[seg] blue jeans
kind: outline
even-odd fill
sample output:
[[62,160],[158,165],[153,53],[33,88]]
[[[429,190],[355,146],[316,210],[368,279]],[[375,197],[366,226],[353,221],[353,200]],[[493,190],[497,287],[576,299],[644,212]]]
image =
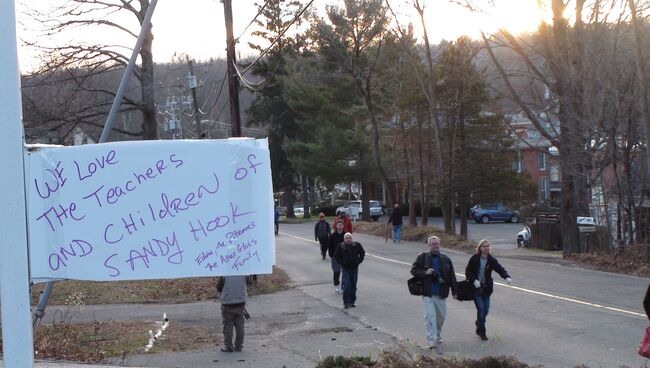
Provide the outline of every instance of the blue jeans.
[[401,237],[401,232],[402,226],[401,224],[399,225],[393,225],[392,228],[392,238],[395,243],[395,241],[399,242]]
[[358,272],[358,268],[342,268],[342,283],[343,305],[350,305],[354,304],[356,300],[356,296]]
[[476,323],[479,330],[485,332],[485,328],[486,318],[489,312],[490,304],[490,295],[483,295],[479,293],[475,293],[474,300],[475,305],[477,310],[477,319]]

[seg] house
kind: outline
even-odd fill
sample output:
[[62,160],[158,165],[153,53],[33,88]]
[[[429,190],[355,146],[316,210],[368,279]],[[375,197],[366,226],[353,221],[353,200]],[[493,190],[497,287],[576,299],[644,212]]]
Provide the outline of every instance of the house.
[[[516,114],[509,117],[511,121],[511,126],[513,130],[513,137],[515,141],[513,145],[513,171],[520,173],[527,173],[531,178],[533,182],[537,184],[538,192],[537,198],[539,202],[546,203],[559,203],[561,187],[561,173],[557,148],[552,145],[526,117],[520,114]],[[549,123],[548,129],[553,129]]]

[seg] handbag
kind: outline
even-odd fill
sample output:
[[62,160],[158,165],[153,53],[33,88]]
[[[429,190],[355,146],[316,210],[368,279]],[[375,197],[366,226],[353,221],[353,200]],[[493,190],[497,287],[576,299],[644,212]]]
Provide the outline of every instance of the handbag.
[[407,284],[409,291],[411,295],[419,296],[423,295],[424,285],[423,279],[415,277],[413,277],[408,280],[407,279]]
[[646,358],[650,358],[650,326],[645,329],[644,335],[638,348],[638,354]]
[[467,280],[457,282],[457,300],[461,301],[465,301],[474,300],[475,293],[475,289],[474,285]]

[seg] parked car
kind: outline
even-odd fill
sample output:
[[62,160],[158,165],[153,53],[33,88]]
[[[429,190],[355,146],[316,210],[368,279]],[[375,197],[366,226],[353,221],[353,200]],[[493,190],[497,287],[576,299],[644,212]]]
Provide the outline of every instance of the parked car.
[[478,204],[470,209],[470,218],[473,218],[476,222],[485,224],[491,221],[502,221],[516,223],[520,222],[520,214],[516,211],[510,209],[504,205],[500,204],[488,204],[484,205]]
[[[360,218],[362,215],[362,208],[360,200],[357,200],[348,202],[344,205],[336,209],[336,214],[338,215],[342,213],[351,213],[350,208],[358,208],[358,213]],[[370,212],[370,216],[373,221],[375,221],[383,215],[383,211],[381,205],[378,201],[374,200],[369,200]]]
[[294,215],[297,217],[304,217],[304,207],[294,207]]
[[529,226],[525,225],[524,225],[523,229],[517,234],[517,246],[518,248],[523,247],[530,247],[531,241],[531,234]]

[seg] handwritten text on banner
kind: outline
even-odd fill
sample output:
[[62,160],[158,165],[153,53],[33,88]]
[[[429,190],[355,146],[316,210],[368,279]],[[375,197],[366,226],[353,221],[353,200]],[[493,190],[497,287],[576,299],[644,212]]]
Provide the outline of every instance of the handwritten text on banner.
[[270,273],[275,260],[275,248],[273,232],[273,202],[269,153],[267,140],[234,139],[228,140],[125,142],[31,150],[27,157],[27,182],[31,276],[36,281],[55,279],[103,280],[125,280]]

